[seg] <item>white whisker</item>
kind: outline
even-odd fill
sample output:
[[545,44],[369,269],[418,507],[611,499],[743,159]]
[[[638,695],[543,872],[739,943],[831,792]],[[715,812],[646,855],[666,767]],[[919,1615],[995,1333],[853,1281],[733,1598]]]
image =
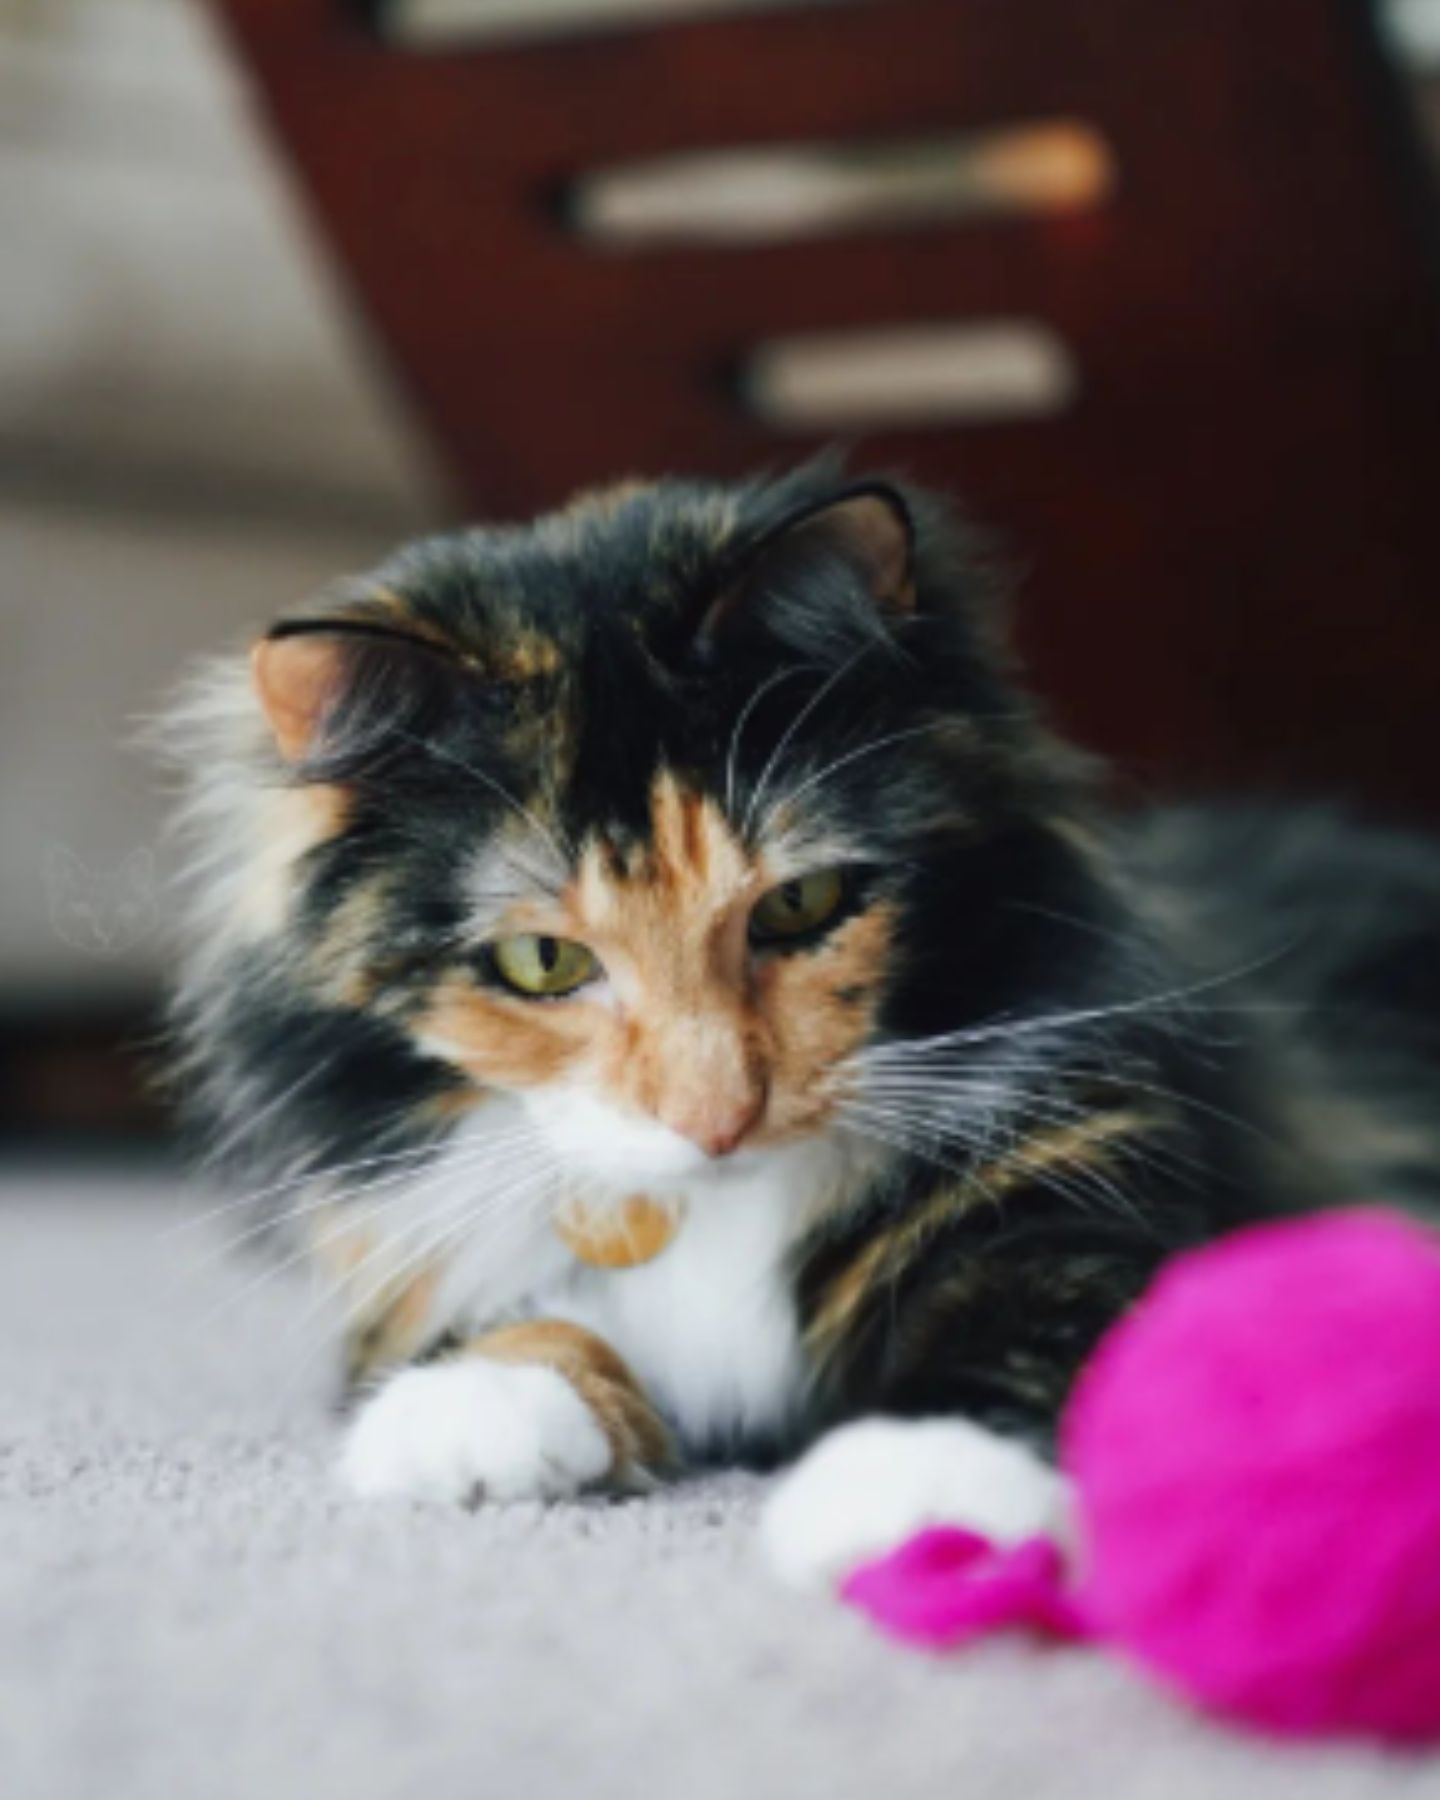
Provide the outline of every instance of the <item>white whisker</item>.
[[324,1167],[318,1166],[259,1188],[248,1190],[188,1216],[157,1234],[160,1241],[189,1232],[238,1209],[248,1209],[271,1199],[319,1181],[343,1179],[350,1174],[381,1166],[404,1162],[420,1165],[435,1155],[440,1146],[437,1142],[405,1150],[378,1154],[348,1163]]
[[253,1136],[260,1127],[267,1123],[282,1109],[310,1087],[333,1068],[337,1058],[333,1055],[322,1059],[303,1073],[297,1080],[272,1097],[255,1112],[246,1115],[210,1146],[207,1160],[218,1164],[240,1143]]
[[771,822],[782,809],[794,806],[802,796],[846,766],[897,743],[921,736],[940,727],[945,721],[935,720],[923,725],[892,733],[870,741],[834,759],[792,789],[783,794],[771,807],[761,827],[761,836],[768,832]]
[[755,689],[744,706],[732,731],[726,759],[725,786],[725,810],[727,817],[733,818],[735,810],[735,789],[738,753],[744,729],[755,709],[764,696],[786,679],[803,673],[817,672],[817,664],[806,663],[790,665],[774,672]]
[[1083,1026],[1181,1004],[1196,996],[1245,977],[1270,964],[1294,946],[1286,945],[1283,949],[1218,975],[1128,1001],[1035,1016],[996,1020],[923,1039],[897,1040],[858,1051],[854,1060],[880,1063],[924,1051],[928,1052],[1048,1032],[1061,1033]]
[[831,673],[795,716],[768,757],[746,809],[741,827],[742,835],[748,836],[773,771],[800,728],[827,696],[859,662],[877,646],[879,639],[864,645]]
[[[438,1148],[428,1152],[422,1161],[365,1183],[334,1186],[299,1203],[288,1204],[279,1215],[269,1215],[222,1243],[209,1259],[193,1266],[202,1267],[275,1230],[281,1230],[326,1207],[363,1216],[409,1204],[439,1162]],[[442,1161],[446,1180],[465,1173],[480,1175],[504,1171],[533,1151],[537,1139],[528,1126],[504,1138],[490,1139],[468,1157],[450,1155]],[[339,1171],[319,1171],[305,1179],[318,1183],[331,1183]]]
[[567,870],[575,860],[574,846],[563,842],[537,815],[488,772],[459,757],[431,739],[422,738],[397,727],[396,735],[420,750],[455,767],[487,787],[536,833],[548,851],[557,861],[561,871]]

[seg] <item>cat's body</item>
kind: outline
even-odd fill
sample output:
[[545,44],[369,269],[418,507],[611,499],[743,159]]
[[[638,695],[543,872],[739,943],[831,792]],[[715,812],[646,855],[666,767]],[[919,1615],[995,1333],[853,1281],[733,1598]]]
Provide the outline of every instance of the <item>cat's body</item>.
[[188,703],[201,922],[177,1014],[199,1116],[350,1284],[352,1380],[368,1392],[345,1461],[360,1490],[503,1497],[641,1480],[682,1460],[780,1456],[860,1414],[957,1414],[1043,1445],[1084,1353],[1168,1253],[1253,1216],[1349,1196],[1423,1198],[1440,1171],[1440,855],[1407,839],[1349,834],[1332,818],[1106,817],[1087,768],[1046,734],[1015,689],[962,542],[930,500],[819,471],[733,489],[670,484],[601,496],[537,526],[432,541],[277,628],[257,653],[255,684],[224,667]]

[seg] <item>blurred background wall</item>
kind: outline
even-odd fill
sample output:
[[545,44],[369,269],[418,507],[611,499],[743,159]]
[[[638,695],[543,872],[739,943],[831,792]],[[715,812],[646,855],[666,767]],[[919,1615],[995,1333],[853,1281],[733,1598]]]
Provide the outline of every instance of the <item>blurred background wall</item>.
[[141,919],[112,946],[95,945],[56,916],[49,874],[58,848],[99,879],[138,850],[151,850],[163,878],[162,801],[154,770],[130,740],[189,657],[225,644],[337,570],[358,566],[436,516],[435,487],[417,439],[355,329],[341,289],[303,227],[208,14],[189,0],[0,0],[0,1046],[0,1108],[15,1133],[51,1120],[124,1125],[136,1103],[131,1079],[109,1056],[112,1039],[140,1022],[166,959],[163,919]]
[[[142,907],[104,943],[65,913],[66,884],[131,880],[163,890],[162,795],[131,733],[193,654],[237,639],[299,593],[443,517],[545,504],[578,479],[679,466],[723,472],[802,453],[838,432],[976,497],[1030,570],[1027,650],[1066,720],[1144,780],[1290,776],[1410,815],[1440,817],[1440,769],[1430,753],[1437,564],[1428,524],[1437,322],[1420,145],[1440,142],[1440,0],[1250,7],[1225,4],[1138,8],[1127,0],[809,0],[403,0],[364,7],[313,0],[0,0],[0,1137],[147,1128],[132,1056],[167,958],[164,912]],[[1339,494],[1357,494],[1354,541],[1324,537]],[[1293,650],[1300,629],[1331,644],[1312,667]],[[1360,667],[1360,699],[1342,720],[1335,697]],[[1176,142],[1151,155],[1173,101]]]

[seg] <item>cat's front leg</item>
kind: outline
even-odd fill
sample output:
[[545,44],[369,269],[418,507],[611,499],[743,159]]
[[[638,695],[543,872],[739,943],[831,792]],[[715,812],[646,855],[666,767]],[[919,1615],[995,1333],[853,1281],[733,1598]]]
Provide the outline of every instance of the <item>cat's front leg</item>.
[[360,1496],[400,1496],[462,1503],[561,1498],[594,1488],[635,1489],[648,1485],[671,1461],[671,1445],[664,1425],[621,1358],[599,1337],[565,1321],[537,1320],[510,1326],[479,1337],[445,1360],[403,1370],[364,1404],[349,1431],[341,1458],[341,1479]]
[[[975,1204],[965,1185],[940,1184],[907,1216],[823,1241],[802,1276],[805,1334],[818,1386],[838,1423],[778,1485],[763,1518],[763,1543],[773,1567],[795,1584],[830,1583],[928,1525],[958,1525],[1004,1545],[1036,1535],[1065,1537],[1069,1510],[1065,1483],[1047,1458],[1063,1404],[1091,1346],[1139,1293],[1164,1249],[1163,1214],[1137,1215],[1135,1230],[1084,1215],[1067,1198],[1094,1169],[1086,1153],[1133,1127],[1130,1113],[1105,1114],[1033,1139],[985,1172],[998,1193],[1009,1173],[1009,1199],[1026,1228],[1014,1228],[999,1207]],[[1063,1171],[1067,1185],[1056,1198],[1032,1178],[1047,1152]]]

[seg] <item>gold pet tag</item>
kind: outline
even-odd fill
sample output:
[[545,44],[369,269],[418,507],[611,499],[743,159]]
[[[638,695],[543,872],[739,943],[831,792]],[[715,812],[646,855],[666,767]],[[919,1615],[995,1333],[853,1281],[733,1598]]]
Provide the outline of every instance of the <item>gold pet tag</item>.
[[554,1220],[556,1233],[576,1257],[593,1267],[622,1270],[649,1262],[666,1249],[677,1233],[680,1221],[676,1213],[640,1195],[627,1200],[620,1206],[593,1213],[576,1202]]

